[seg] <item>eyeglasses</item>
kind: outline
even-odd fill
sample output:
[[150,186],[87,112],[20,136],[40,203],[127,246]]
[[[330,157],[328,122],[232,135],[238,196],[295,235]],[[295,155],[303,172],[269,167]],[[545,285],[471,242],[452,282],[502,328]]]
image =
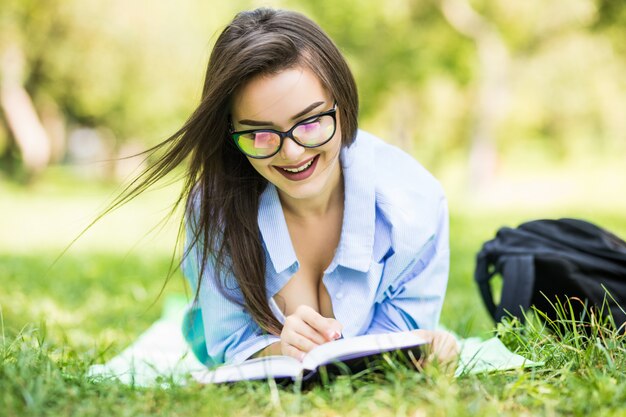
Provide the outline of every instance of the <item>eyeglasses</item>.
[[239,131],[234,131],[231,124],[230,133],[232,138],[239,149],[246,155],[252,158],[259,159],[269,158],[277,154],[282,147],[285,138],[289,137],[302,147],[309,148],[313,148],[321,146],[330,141],[334,136],[336,129],[336,102],[331,110],[312,116],[297,123],[287,131],[283,132],[271,129],[266,129]]

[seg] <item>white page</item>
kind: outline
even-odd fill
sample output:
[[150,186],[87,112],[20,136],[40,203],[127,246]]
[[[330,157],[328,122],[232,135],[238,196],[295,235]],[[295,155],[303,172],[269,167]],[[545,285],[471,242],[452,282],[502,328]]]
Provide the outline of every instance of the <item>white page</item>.
[[201,383],[218,383],[242,380],[265,379],[269,377],[277,378],[286,377],[296,378],[302,371],[301,363],[297,359],[286,356],[268,356],[249,360],[237,365],[224,365],[219,367],[212,371],[198,372],[192,374],[195,380]]
[[302,364],[303,369],[313,370],[321,365],[327,364],[347,356],[366,356],[374,353],[402,349],[408,347],[426,344],[427,342],[413,331],[360,336],[338,340],[321,345],[310,351],[305,357]]

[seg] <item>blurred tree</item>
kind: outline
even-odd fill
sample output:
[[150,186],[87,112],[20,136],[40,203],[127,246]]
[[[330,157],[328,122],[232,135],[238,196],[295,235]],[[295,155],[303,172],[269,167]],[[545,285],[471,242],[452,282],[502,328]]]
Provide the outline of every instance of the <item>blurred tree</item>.
[[440,6],[443,14],[453,27],[462,34],[472,39],[476,46],[479,65],[478,75],[475,80],[477,91],[474,106],[474,113],[472,131],[470,138],[469,165],[469,185],[475,188],[483,188],[489,185],[495,174],[497,156],[496,145],[497,128],[507,110],[509,99],[509,74],[510,60],[508,48],[503,39],[498,29],[482,16],[475,11],[467,0],[440,0]]
[[24,35],[22,31],[20,18],[28,6],[27,2],[8,1],[0,11],[0,106],[6,122],[6,131],[14,138],[15,143],[21,154],[27,178],[31,178],[42,171],[49,162],[51,155],[51,148],[49,138],[40,120],[29,92],[24,85],[30,70],[25,54]]
[[[616,31],[626,32],[626,3],[622,0],[596,0],[597,8],[597,17],[593,25],[596,28],[606,29],[610,28]],[[620,37],[623,46],[626,41],[623,37]]]
[[[320,24],[338,44],[352,66],[361,93],[361,126],[412,152],[431,169],[467,159],[467,154],[480,154],[476,149],[488,149],[482,154],[519,155],[537,148],[551,159],[614,151],[625,141],[626,122],[620,109],[626,108],[626,66],[625,43],[626,2],[611,0],[568,0],[511,2],[506,0],[390,0],[382,3],[365,0],[234,0],[230,2],[203,2],[99,0],[3,0],[0,9],[0,51],[16,44],[25,56],[22,84],[47,131],[53,160],[62,157],[64,137],[84,126],[111,138],[111,157],[120,153],[122,147],[148,146],[173,133],[196,105],[208,52],[215,36],[237,11],[267,4],[302,11]],[[0,117],[0,142],[9,133],[7,116]],[[0,150],[14,156],[16,151],[0,144]],[[471,12],[461,18],[453,10]]]
[[600,33],[609,38],[616,50],[623,56],[626,52],[626,1],[620,0],[594,0],[596,7],[595,19],[591,22],[590,27],[593,32]]
[[21,83],[24,65],[23,52],[17,44],[7,44],[0,56],[0,108],[4,113],[8,127],[21,153],[28,177],[32,178],[43,170],[49,162],[51,154],[51,148],[48,136],[38,116],[30,96]]
[[72,129],[86,126],[109,132],[101,137],[110,149],[97,159],[103,160],[119,154],[125,143],[135,141],[154,143],[171,134],[190,112],[198,98],[204,57],[208,50],[207,40],[238,4],[180,4],[175,1],[165,1],[155,5],[147,0],[132,2],[113,0],[106,2],[95,0],[51,0],[44,2],[33,0],[5,0],[0,8],[0,51],[16,44],[25,56],[23,84],[35,106],[42,113],[45,127],[51,131],[52,147],[57,159],[62,155],[66,124]]
[[449,76],[461,84],[467,84],[474,75],[471,44],[456,33],[442,17],[436,5],[431,2],[400,0],[391,0],[387,2],[374,2],[363,0],[349,0],[339,3],[329,0],[312,1],[289,1],[288,5],[301,9],[318,23],[340,47],[351,63],[361,91],[361,111],[364,118],[371,117],[378,109],[380,101],[394,84],[401,83],[417,89],[435,74]]
[[474,51],[471,41],[455,31],[443,17],[436,3],[410,0],[392,0],[384,2],[375,2],[364,0],[348,0],[339,3],[328,0],[310,1],[292,1],[287,5],[301,10],[318,22],[338,45],[351,64],[359,89],[362,126],[410,152],[432,168],[446,159],[453,148],[464,147],[464,141],[458,139],[467,136],[469,121],[465,114],[467,110],[467,88],[476,74]]

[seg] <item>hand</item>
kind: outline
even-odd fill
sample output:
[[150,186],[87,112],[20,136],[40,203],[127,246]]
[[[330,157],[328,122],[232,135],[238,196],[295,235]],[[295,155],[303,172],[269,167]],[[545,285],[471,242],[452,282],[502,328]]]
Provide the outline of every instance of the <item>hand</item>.
[[301,361],[305,354],[317,346],[336,339],[340,338],[343,327],[338,321],[333,318],[328,318],[321,315],[310,306],[300,305],[293,314],[286,317],[280,337],[280,348],[283,355],[291,356]]
[[415,330],[415,333],[430,343],[430,347],[425,358],[424,363],[428,363],[434,360],[442,364],[455,364],[459,354],[459,347],[453,335],[444,331],[435,331],[418,329],[420,330]]

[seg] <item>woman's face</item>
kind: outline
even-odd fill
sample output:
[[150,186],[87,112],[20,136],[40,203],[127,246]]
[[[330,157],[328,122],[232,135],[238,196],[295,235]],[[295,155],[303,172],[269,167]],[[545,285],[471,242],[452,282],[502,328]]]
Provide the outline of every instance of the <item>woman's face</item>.
[[[334,104],[332,97],[325,89],[315,74],[306,68],[298,67],[284,70],[276,74],[260,76],[252,79],[243,86],[233,98],[232,120],[235,131],[258,129],[272,129],[280,131],[287,131],[298,122],[332,109]],[[265,159],[247,158],[257,172],[278,188],[281,197],[293,200],[314,200],[328,196],[339,185],[340,177],[339,151],[341,147],[340,121],[337,113],[337,125],[334,135],[330,141],[320,147],[312,148],[304,148],[288,137],[284,139],[282,147],[276,155]]]

